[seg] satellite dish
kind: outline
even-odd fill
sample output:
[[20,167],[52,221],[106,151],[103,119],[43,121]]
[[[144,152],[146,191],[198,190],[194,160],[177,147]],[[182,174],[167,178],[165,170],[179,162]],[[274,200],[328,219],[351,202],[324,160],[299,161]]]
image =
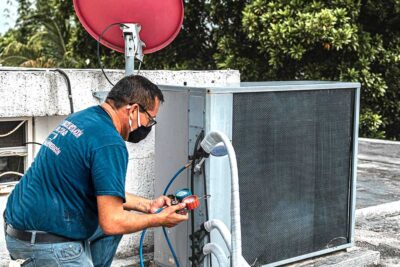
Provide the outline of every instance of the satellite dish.
[[[169,45],[176,37],[180,31],[184,15],[182,0],[73,0],[75,10],[79,20],[90,35],[97,40],[103,31],[110,25],[115,23],[140,25],[140,39],[144,44],[142,53],[147,54],[155,52]],[[122,53],[125,53],[125,41],[120,27],[113,27],[108,30],[101,39],[101,43],[107,47]]]

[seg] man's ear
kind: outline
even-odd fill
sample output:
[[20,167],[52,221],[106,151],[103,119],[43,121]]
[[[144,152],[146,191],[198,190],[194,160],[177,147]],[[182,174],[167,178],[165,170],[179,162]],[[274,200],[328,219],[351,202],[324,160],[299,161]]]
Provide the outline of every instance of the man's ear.
[[[133,121],[131,122],[136,121],[137,125],[138,123],[138,116],[140,116],[140,108],[138,104],[132,104],[128,110],[128,115],[127,113],[128,117]],[[135,113],[135,112],[137,112],[136,116]]]
[[133,105],[127,105],[126,108],[128,112],[128,116],[133,115],[134,111],[140,107],[136,104],[131,104]]

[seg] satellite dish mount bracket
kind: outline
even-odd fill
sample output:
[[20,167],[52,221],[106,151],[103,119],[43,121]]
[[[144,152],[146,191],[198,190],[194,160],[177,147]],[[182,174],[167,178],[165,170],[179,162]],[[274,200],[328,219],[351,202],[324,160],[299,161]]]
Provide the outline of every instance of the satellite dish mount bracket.
[[140,39],[139,33],[141,29],[140,25],[136,23],[123,23],[121,26],[121,31],[122,29],[125,45],[125,76],[134,74],[134,61],[135,57],[142,62],[144,56],[143,51],[143,47],[145,47],[145,43]]

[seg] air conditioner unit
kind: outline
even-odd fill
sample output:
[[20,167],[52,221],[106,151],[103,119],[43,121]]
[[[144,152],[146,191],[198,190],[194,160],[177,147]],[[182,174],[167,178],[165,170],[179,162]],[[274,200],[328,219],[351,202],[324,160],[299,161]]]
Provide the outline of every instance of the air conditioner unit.
[[[207,133],[213,130],[221,131],[231,138],[238,160],[240,195],[242,245],[243,255],[247,262],[256,266],[277,266],[351,247],[354,242],[354,228],[356,165],[360,83],[312,81],[294,81],[290,82],[266,82],[244,83],[236,87],[212,88],[199,88],[160,86],[166,98],[160,109],[156,133],[155,193],[161,194],[169,179],[188,159],[193,152],[195,142],[202,129]],[[211,157],[206,162],[205,174],[208,192],[209,218],[221,220],[230,228],[230,172],[228,159]],[[176,250],[181,266],[190,266],[191,242],[189,238],[191,227],[190,222],[168,230],[171,241]],[[161,266],[174,266],[173,258],[160,230],[155,229],[155,263]],[[179,177],[170,192],[190,186],[189,172]],[[195,212],[195,225],[196,231],[206,219],[205,206],[203,202],[201,208]],[[201,174],[195,177],[195,193],[202,196],[204,184]],[[211,240],[224,248],[224,243],[218,233],[211,232]],[[213,262],[213,266],[218,266],[217,261]]]

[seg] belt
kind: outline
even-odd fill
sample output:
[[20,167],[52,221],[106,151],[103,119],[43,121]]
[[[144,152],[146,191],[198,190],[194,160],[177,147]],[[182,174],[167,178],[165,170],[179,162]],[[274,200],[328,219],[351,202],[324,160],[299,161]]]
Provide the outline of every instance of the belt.
[[52,234],[46,232],[36,231],[31,231],[19,230],[14,228],[10,225],[6,223],[5,229],[6,227],[5,232],[10,236],[21,241],[29,242],[33,244],[34,243],[55,243],[72,242],[77,240],[72,240],[67,238]]

